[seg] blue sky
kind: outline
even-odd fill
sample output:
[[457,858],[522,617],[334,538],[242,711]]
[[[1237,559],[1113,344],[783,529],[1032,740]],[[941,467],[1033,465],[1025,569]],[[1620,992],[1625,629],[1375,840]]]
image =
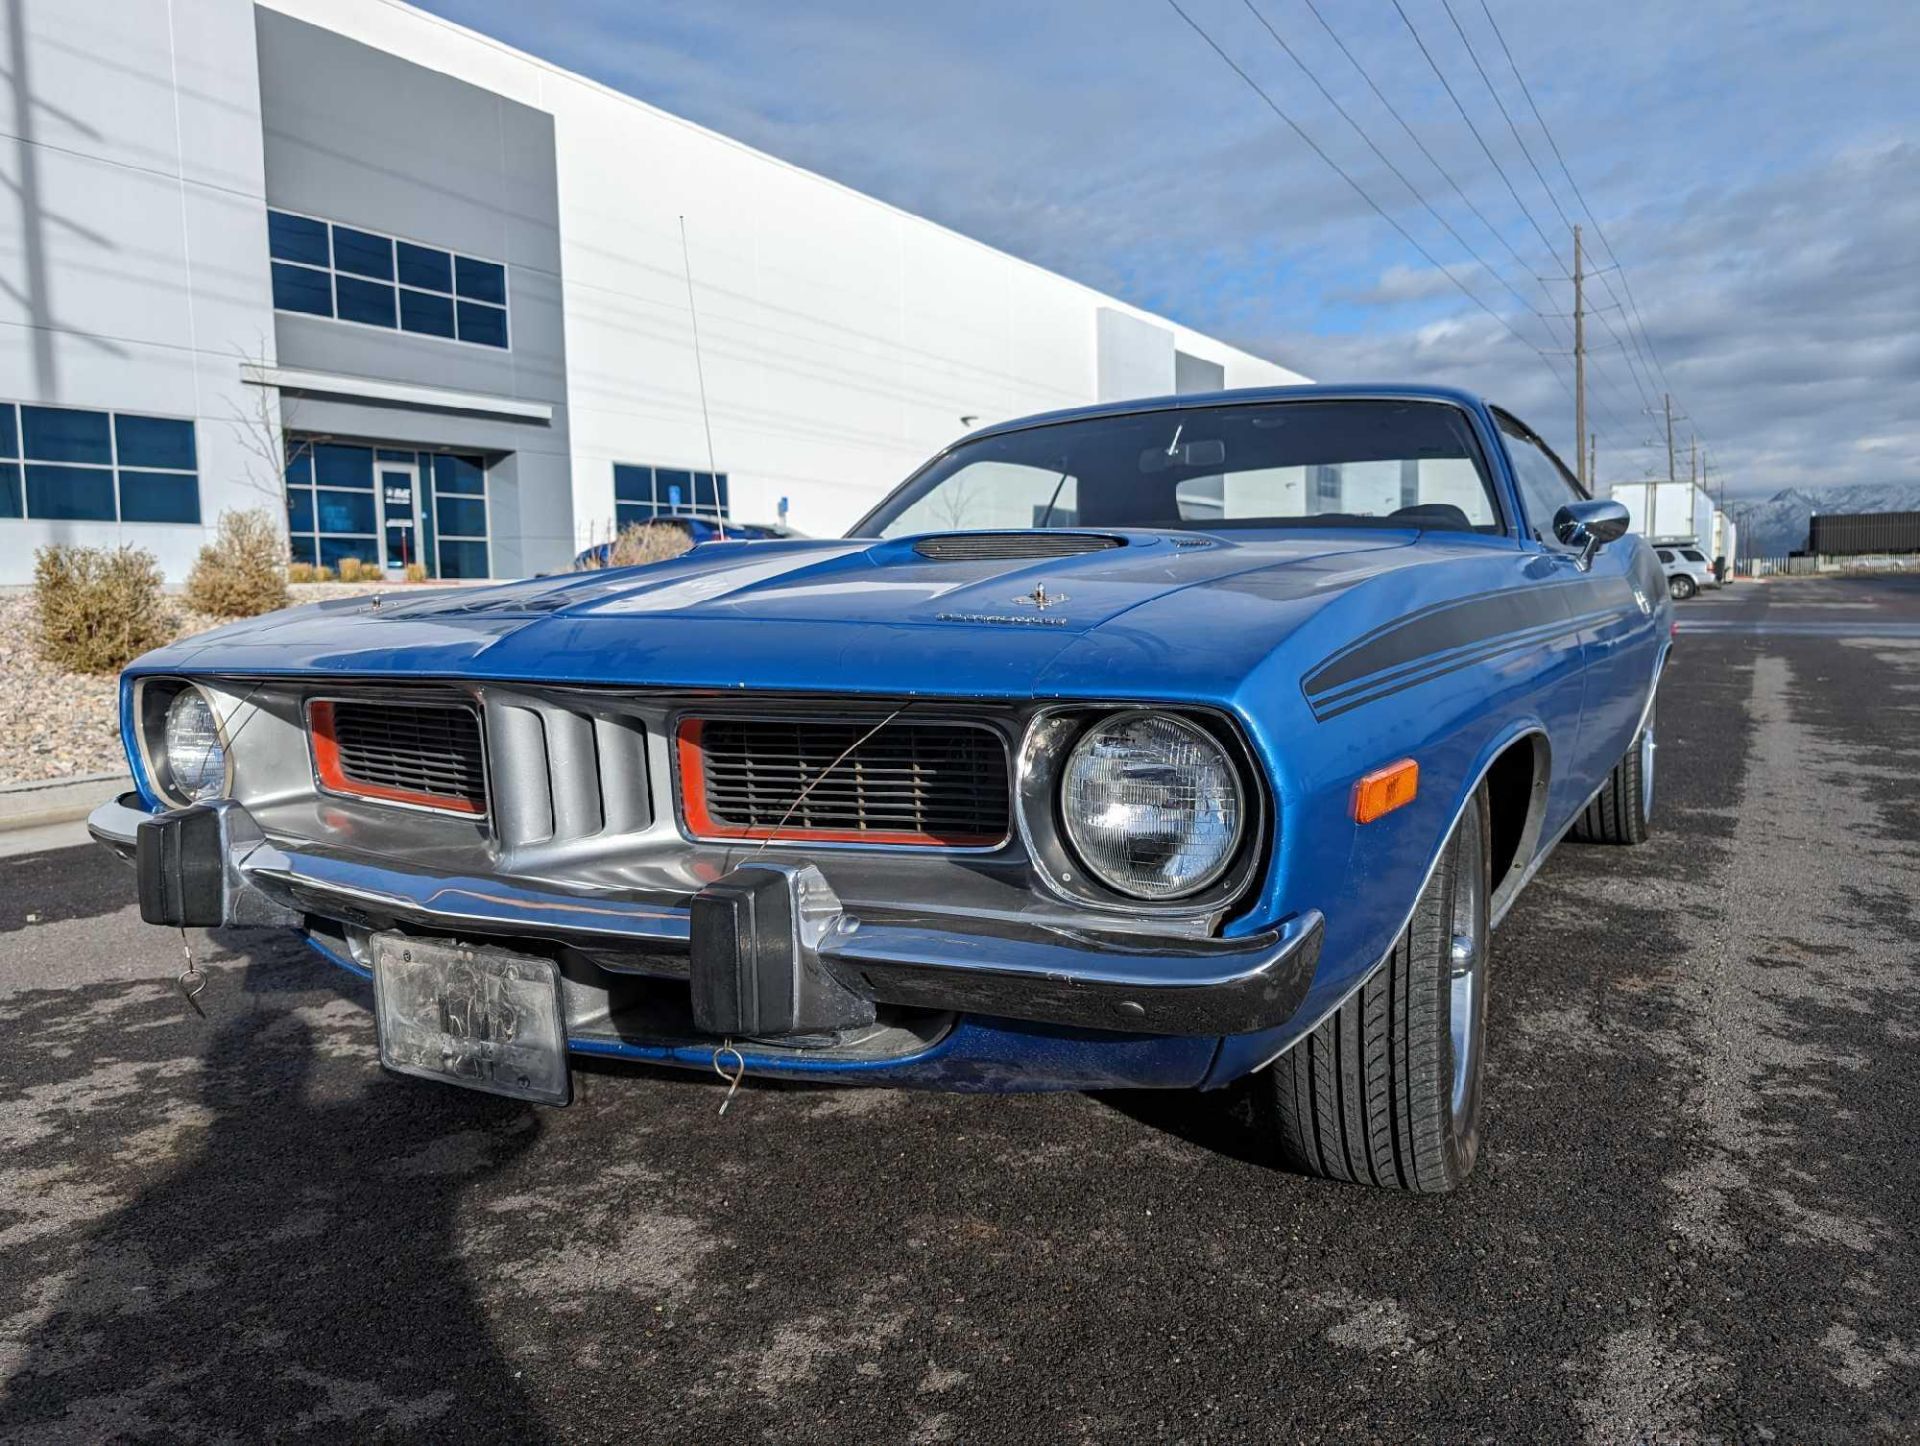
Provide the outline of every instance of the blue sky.
[[[1502,36],[1632,290],[1633,310],[1616,271],[1595,282],[1593,397],[1602,482],[1666,468],[1659,424],[1642,412],[1669,385],[1716,471],[1734,494],[1920,477],[1920,6],[1909,0],[1282,0],[1178,0],[1183,9],[1432,254],[1502,317],[1480,310],[1287,128],[1165,0],[982,0],[960,7],[866,1],[544,0],[425,0],[429,9],[961,231],[1328,380],[1421,378],[1457,382],[1506,400],[1570,454],[1573,428],[1567,364],[1562,313],[1571,307],[1565,215],[1586,220],[1508,63]],[[1466,243],[1449,234],[1313,84],[1309,71]],[[1491,93],[1503,100],[1545,179],[1538,179]],[[1435,72],[1436,64],[1493,154],[1489,158]]]

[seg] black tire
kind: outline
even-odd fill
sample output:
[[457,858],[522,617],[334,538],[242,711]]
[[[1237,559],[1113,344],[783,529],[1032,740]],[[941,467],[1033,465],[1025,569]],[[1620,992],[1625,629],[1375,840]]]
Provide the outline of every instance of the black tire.
[[1569,836],[1579,842],[1634,846],[1646,842],[1651,832],[1650,820],[1654,805],[1655,746],[1654,711],[1650,709],[1645,723],[1624,757],[1613,767],[1605,783],[1576,820]]
[[1693,578],[1684,574],[1676,574],[1669,578],[1669,594],[1674,601],[1686,601],[1697,595],[1699,587]]
[[[1259,1077],[1261,1105],[1271,1107],[1280,1158],[1295,1170],[1328,1178],[1420,1193],[1450,1192],[1466,1179],[1477,1157],[1485,1033],[1489,874],[1488,802],[1483,786],[1468,804],[1388,960],[1354,996]],[[1455,1011],[1464,1045],[1456,1059]],[[1454,947],[1462,930],[1467,938],[1465,958]]]

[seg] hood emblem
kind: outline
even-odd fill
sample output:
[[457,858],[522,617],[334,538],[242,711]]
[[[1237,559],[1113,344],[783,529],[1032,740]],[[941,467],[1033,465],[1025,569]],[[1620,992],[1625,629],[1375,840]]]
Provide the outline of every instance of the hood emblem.
[[1012,599],[1018,604],[1029,606],[1041,611],[1071,601],[1066,594],[1049,594],[1041,582],[1031,593]]

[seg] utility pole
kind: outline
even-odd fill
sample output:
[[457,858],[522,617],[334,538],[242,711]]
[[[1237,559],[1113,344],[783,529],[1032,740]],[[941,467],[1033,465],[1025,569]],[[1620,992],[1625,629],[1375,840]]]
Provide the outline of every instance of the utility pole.
[[1588,435],[1587,456],[1587,484],[1590,495],[1597,486],[1597,441],[1595,433],[1589,431]]
[[[1588,434],[1586,415],[1585,356],[1584,338],[1583,269],[1581,227],[1576,223],[1573,227],[1573,332],[1576,418],[1575,447],[1577,466],[1581,463],[1579,439]],[[1579,467],[1582,488],[1591,494],[1592,488],[1591,464]]]
[[1699,482],[1699,463],[1697,436],[1690,438],[1690,480],[1696,487]]
[[1671,394],[1667,392],[1664,396],[1664,407],[1666,422],[1666,441],[1668,460],[1668,479],[1671,483],[1677,479],[1675,465],[1675,448],[1673,430],[1674,415]]

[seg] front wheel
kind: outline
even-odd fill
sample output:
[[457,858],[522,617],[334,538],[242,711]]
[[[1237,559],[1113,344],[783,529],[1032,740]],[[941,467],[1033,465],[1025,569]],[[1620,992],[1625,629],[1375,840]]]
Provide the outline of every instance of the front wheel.
[[1676,601],[1683,601],[1693,598],[1698,592],[1698,586],[1694,579],[1681,573],[1669,579],[1669,596]]
[[1487,793],[1480,787],[1470,799],[1419,897],[1411,919],[1384,965],[1329,1018],[1258,1077],[1259,1100],[1272,1111],[1280,1154],[1287,1164],[1308,1174],[1412,1192],[1443,1193],[1458,1187],[1473,1168],[1478,1146],[1485,1034],[1489,924],[1489,832]]

